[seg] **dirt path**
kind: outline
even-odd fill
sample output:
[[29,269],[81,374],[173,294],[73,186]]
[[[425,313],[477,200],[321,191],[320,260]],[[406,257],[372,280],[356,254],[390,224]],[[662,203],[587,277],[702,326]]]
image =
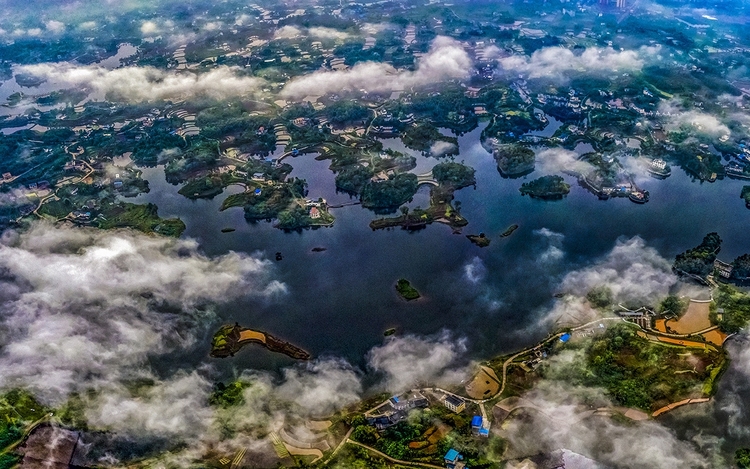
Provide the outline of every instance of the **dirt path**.
[[422,467],[438,469],[445,469],[445,467],[426,463],[421,463],[406,461],[395,459],[373,448],[347,438],[345,442],[361,447],[389,461],[393,463],[414,467]]

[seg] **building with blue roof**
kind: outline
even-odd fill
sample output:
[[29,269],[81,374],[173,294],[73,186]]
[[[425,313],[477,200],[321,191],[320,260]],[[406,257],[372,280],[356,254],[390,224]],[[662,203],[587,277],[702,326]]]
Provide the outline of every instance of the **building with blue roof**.
[[444,457],[445,464],[447,469],[461,469],[465,467],[465,464],[460,460],[463,460],[463,457],[456,449],[450,448]]
[[560,341],[564,343],[570,340],[571,336],[569,333],[565,333],[560,337]]
[[478,416],[473,416],[471,423],[471,425],[473,429],[477,429],[482,427],[482,417],[477,415]]

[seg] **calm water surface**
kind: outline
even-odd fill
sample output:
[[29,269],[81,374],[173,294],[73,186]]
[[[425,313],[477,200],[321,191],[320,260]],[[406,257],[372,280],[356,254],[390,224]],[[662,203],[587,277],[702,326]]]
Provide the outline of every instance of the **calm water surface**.
[[[187,224],[185,235],[198,239],[207,254],[216,255],[232,250],[260,254],[270,259],[279,250],[285,259],[274,264],[275,275],[289,286],[289,295],[266,304],[249,299],[222,309],[221,318],[270,331],[306,348],[315,354],[332,353],[359,362],[368,349],[382,341],[382,331],[390,327],[416,334],[434,334],[446,328],[468,338],[472,352],[485,357],[531,343],[548,332],[514,333],[538,321],[551,301],[556,283],[567,271],[590,263],[610,251],[619,237],[640,236],[668,259],[699,242],[707,232],[718,231],[725,241],[720,257],[729,260],[750,250],[745,227],[750,214],[739,197],[742,182],[729,180],[700,184],[676,168],[668,180],[644,179],[640,184],[651,193],[651,202],[641,206],[624,199],[601,201],[568,178],[573,187],[567,199],[550,203],[520,196],[518,189],[525,179],[502,179],[492,158],[479,144],[480,128],[459,138],[462,160],[477,169],[477,185],[455,193],[469,224],[463,234],[485,232],[494,239],[488,248],[480,249],[439,223],[414,233],[398,229],[373,232],[367,225],[376,215],[358,206],[335,209],[335,227],[288,233],[275,229],[269,222],[247,223],[240,208],[217,211],[226,194],[242,190],[237,186],[212,200],[191,201],[177,194],[178,187],[165,182],[162,168],[147,168],[144,172],[152,191],[133,200],[158,203],[161,217],[180,216]],[[314,153],[284,160],[294,166],[293,176],[308,179],[310,198],[324,197],[332,203],[350,202],[350,196],[336,192],[328,161],[316,161]],[[560,264],[540,266],[536,258],[548,244],[536,231],[544,228],[561,234],[565,257]],[[393,284],[400,276],[409,279],[424,296],[424,300],[407,304],[394,295]],[[465,270],[471,264],[485,274],[477,284],[467,281]],[[427,206],[428,190],[421,188],[411,205]],[[514,222],[521,226],[511,237],[503,239],[497,236]],[[252,354],[243,354],[237,361],[257,362]],[[235,233],[220,233],[223,227],[236,227]],[[311,253],[313,247],[327,247],[326,252]]]

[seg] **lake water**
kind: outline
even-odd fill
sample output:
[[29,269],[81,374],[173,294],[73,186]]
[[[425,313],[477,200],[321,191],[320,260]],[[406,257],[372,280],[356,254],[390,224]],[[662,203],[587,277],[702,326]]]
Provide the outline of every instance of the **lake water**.
[[[750,215],[739,195],[743,182],[730,180],[700,184],[676,168],[667,180],[645,179],[640,185],[651,192],[651,202],[641,206],[626,199],[599,200],[567,177],[572,192],[562,201],[546,202],[520,196],[518,189],[526,179],[502,179],[491,156],[479,143],[481,127],[459,138],[461,154],[456,158],[477,169],[477,185],[455,193],[463,215],[470,221],[463,234],[484,232],[494,240],[488,248],[480,249],[444,225],[436,224],[415,233],[397,229],[372,232],[367,223],[377,216],[357,205],[332,210],[337,219],[333,227],[286,233],[265,222],[246,223],[241,207],[221,212],[217,210],[227,193],[243,190],[235,186],[212,200],[191,201],[177,194],[178,187],[165,182],[162,168],[145,168],[144,177],[150,181],[151,192],[130,200],[157,203],[161,217],[180,216],[188,226],[184,235],[198,239],[206,253],[214,256],[231,250],[258,253],[272,260],[275,252],[282,252],[285,259],[274,264],[275,275],[288,286],[289,294],[270,303],[245,300],[221,308],[219,321],[238,321],[244,325],[263,329],[296,343],[315,355],[336,354],[359,364],[370,347],[382,341],[382,331],[395,326],[400,333],[435,334],[446,328],[467,339],[470,352],[482,358],[531,344],[549,331],[534,329],[518,332],[537,323],[550,305],[558,279],[572,268],[583,266],[606,254],[620,237],[640,236],[668,259],[699,242],[706,233],[717,230],[725,241],[720,258],[729,260],[750,250],[745,224]],[[328,161],[316,161],[313,153],[285,160],[295,168],[291,175],[308,179],[310,198],[324,197],[332,203],[349,202],[350,196],[336,192]],[[562,235],[563,262],[541,266],[537,258],[548,242],[537,233],[542,227]],[[408,278],[425,298],[408,304],[397,297],[392,284],[400,277]],[[280,359],[264,353],[244,353],[234,359],[237,366],[273,367]],[[467,267],[484,273],[481,283],[470,283],[465,274]],[[427,206],[428,191],[422,188],[411,205]],[[509,239],[497,237],[514,222],[521,226]],[[326,247],[326,252],[312,253],[313,247]],[[233,233],[220,233],[224,227],[237,228]],[[205,356],[205,350],[196,350],[196,359]]]

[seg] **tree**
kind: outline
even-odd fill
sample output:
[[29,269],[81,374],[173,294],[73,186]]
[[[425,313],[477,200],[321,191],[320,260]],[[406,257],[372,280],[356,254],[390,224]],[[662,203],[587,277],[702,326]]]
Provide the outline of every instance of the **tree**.
[[598,308],[604,308],[612,304],[614,300],[612,292],[610,288],[605,285],[600,285],[590,290],[586,296],[587,300],[594,306]]
[[735,453],[735,461],[737,465],[740,469],[750,469],[750,448],[739,448]]
[[660,303],[658,311],[661,314],[672,313],[678,316],[684,313],[687,307],[687,302],[684,300],[674,295],[669,295]]

